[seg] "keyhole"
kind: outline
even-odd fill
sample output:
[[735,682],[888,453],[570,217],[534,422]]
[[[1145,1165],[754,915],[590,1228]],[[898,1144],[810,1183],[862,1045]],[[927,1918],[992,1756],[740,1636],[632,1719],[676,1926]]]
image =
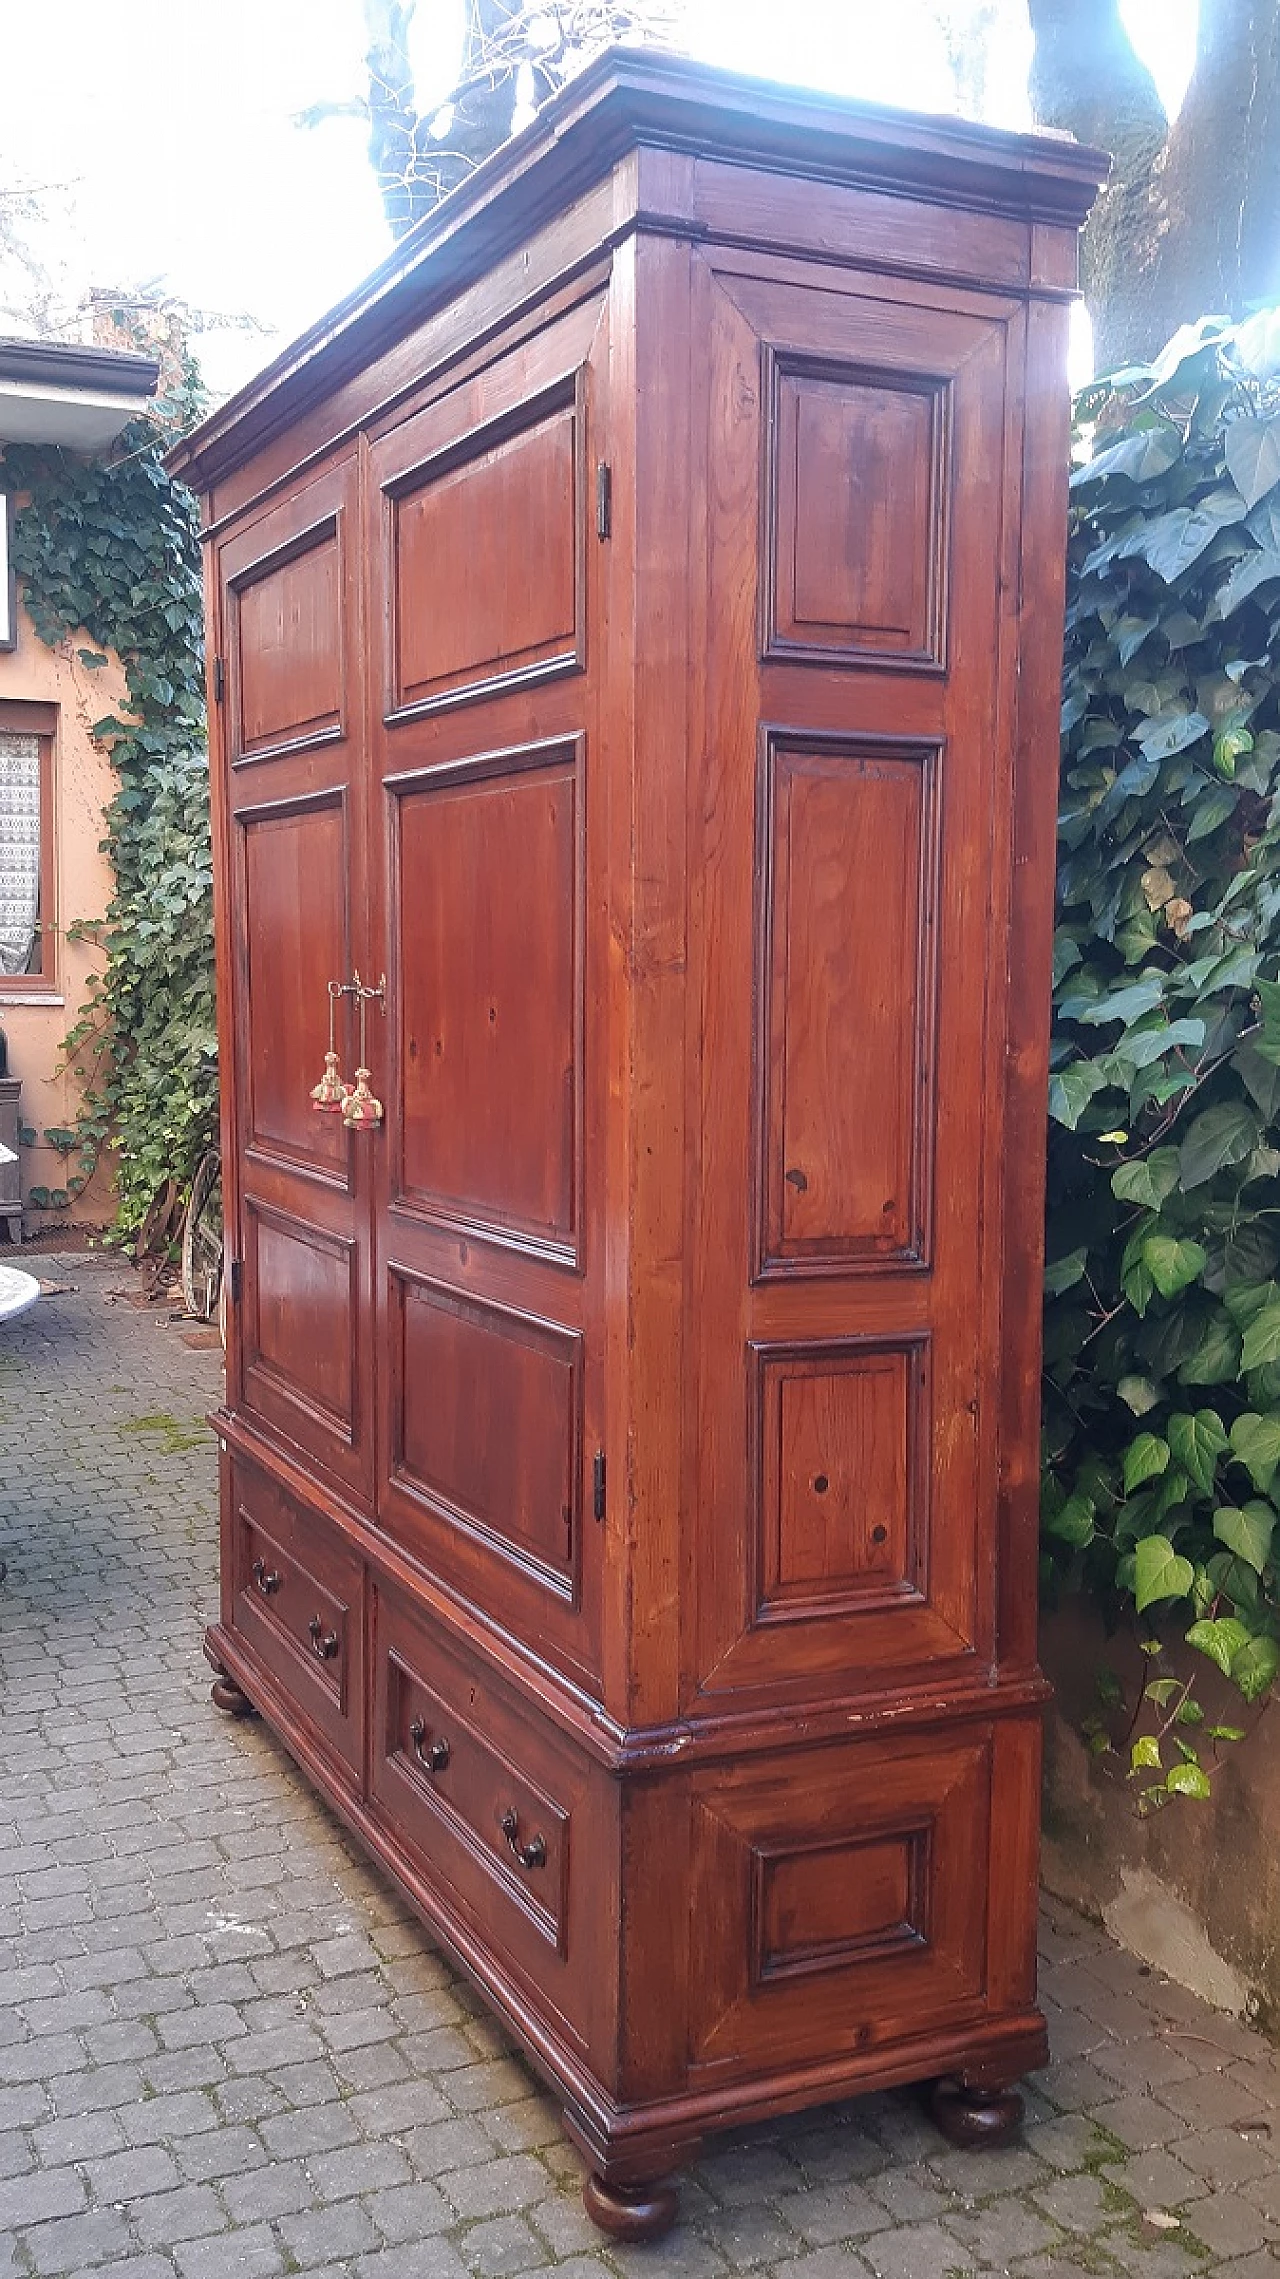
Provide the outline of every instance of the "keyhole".
[[829,1485],[828,1476],[820,1473],[813,1481],[813,1486],[816,1493],[822,1495],[828,1491]]
[[872,1539],[875,1544],[883,1544],[887,1538],[887,1529],[882,1523],[872,1529]]

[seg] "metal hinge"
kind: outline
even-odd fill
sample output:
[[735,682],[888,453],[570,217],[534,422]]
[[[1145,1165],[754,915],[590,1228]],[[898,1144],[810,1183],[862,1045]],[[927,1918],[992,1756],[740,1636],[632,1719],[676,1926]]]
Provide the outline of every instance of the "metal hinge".
[[230,1297],[233,1303],[239,1303],[242,1295],[242,1261],[238,1258],[230,1260],[227,1271]]
[[606,1463],[604,1451],[598,1449],[593,1458],[593,1516],[598,1521],[603,1521],[605,1516],[606,1470]]
[[599,462],[596,473],[596,524],[598,538],[603,541],[611,536],[611,469],[607,463]]
[[225,692],[225,677],[224,662],[221,656],[215,656],[213,663],[213,690],[215,703],[223,703]]

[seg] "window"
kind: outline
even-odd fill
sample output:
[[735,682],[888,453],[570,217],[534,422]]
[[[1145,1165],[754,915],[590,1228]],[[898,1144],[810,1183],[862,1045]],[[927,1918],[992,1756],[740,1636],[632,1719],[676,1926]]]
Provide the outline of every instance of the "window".
[[12,495],[0,491],[0,651],[14,649],[17,642],[17,584],[12,552]]
[[56,985],[53,838],[52,759],[56,707],[0,700],[0,997],[50,991]]

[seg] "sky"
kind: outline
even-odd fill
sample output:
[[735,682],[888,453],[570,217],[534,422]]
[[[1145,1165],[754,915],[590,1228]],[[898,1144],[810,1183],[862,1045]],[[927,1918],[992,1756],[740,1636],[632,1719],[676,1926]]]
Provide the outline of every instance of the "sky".
[[[150,286],[233,321],[207,332],[199,346],[206,379],[218,396],[241,384],[373,267],[390,247],[359,119],[344,116],[302,127],[299,112],[359,93],[363,39],[360,0],[59,0],[54,16],[26,0],[0,0],[0,186],[48,187],[49,220],[38,248],[68,306],[91,285],[130,290]],[[704,60],[872,99],[934,109],[954,107],[953,81],[924,0],[699,0],[686,0],[687,46]],[[1180,102],[1192,61],[1197,0],[1123,0],[1126,19],[1173,112]],[[1000,0],[1006,20],[986,94],[994,124],[1028,125],[1026,0]],[[437,28],[461,21],[457,0],[421,0],[414,58],[420,96],[447,88],[451,43]]]

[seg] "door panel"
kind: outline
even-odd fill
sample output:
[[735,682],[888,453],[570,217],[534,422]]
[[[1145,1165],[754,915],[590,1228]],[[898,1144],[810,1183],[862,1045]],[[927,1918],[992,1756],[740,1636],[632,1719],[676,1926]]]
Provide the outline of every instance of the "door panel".
[[984,1074],[989,1046],[983,978],[1002,939],[999,631],[1006,334],[1012,312],[999,304],[893,305],[843,279],[806,286],[743,266],[700,264],[698,288],[710,351],[706,405],[707,591],[727,599],[709,620],[703,748],[694,760],[690,820],[692,978],[699,1006],[696,1123],[701,1132],[691,1303],[698,1369],[687,1407],[700,1550],[690,1563],[685,1698],[845,1693],[977,1662],[992,1651],[994,1489],[979,1395],[997,1261],[985,1232]]
[[[232,1409],[271,1438],[292,1445],[366,1505],[372,1492],[371,1133],[349,1134],[338,1114],[317,1112],[311,1098],[329,1041],[329,985],[371,970],[367,904],[367,796],[358,755],[363,713],[358,578],[350,550],[356,511],[356,462],[349,458],[231,537],[220,550],[229,778],[230,944],[237,971],[236,1018],[230,1045],[237,1064],[239,1183],[229,1202],[242,1293],[233,1314],[228,1385]],[[352,1078],[359,1036],[348,997],[337,1005],[333,1039],[344,1077]]]
[[598,299],[573,310],[449,397],[386,432],[370,447],[370,513],[377,521],[370,619],[389,623],[376,770],[382,802],[378,964],[388,971],[388,1114],[377,1208],[378,1347],[388,1358],[379,1394],[377,1524],[427,1569],[540,1656],[598,1685],[602,1536],[588,1484],[602,1439],[601,1270],[592,1235],[590,1158],[603,1064],[594,1039],[604,941],[588,914],[589,839],[604,826],[592,799],[600,545],[587,531],[587,467],[604,454],[605,315]]

